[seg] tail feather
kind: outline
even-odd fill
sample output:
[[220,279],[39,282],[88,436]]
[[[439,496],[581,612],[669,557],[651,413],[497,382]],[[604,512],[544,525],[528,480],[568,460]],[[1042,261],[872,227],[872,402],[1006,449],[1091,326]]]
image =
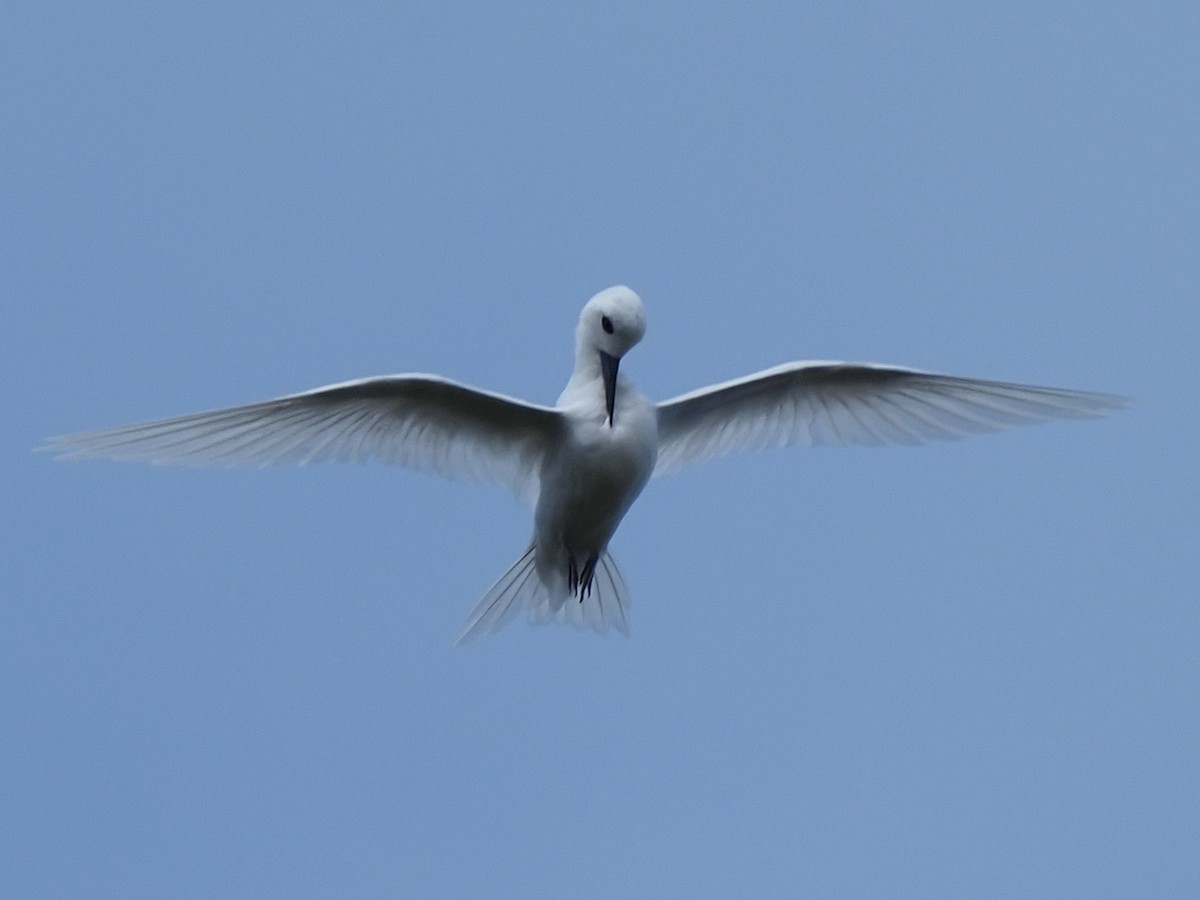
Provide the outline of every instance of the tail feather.
[[455,643],[460,645],[480,635],[495,632],[511,621],[521,606],[521,600],[526,597],[531,604],[546,592],[536,571],[536,545],[532,543],[525,552],[493,585],[478,602],[469,615],[463,631]]
[[554,598],[548,593],[529,604],[530,621],[536,624],[559,623],[604,634],[611,627],[629,635],[629,595],[622,576],[613,556],[605,551],[598,562],[591,588],[581,596],[569,595],[564,598]]
[[541,580],[536,569],[536,545],[532,543],[522,556],[495,583],[478,602],[468,617],[465,627],[456,643],[463,644],[480,635],[498,631],[514,618],[522,603],[527,607],[530,621],[535,624],[558,623],[602,633],[613,627],[625,634],[629,634],[629,594],[620,571],[613,556],[606,552],[600,557],[590,591],[581,596],[567,595],[564,589],[551,591]]

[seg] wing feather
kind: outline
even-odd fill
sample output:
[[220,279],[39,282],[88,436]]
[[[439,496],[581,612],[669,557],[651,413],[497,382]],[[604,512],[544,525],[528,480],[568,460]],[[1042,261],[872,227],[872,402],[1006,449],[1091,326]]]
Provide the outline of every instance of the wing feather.
[[1095,417],[1128,404],[1116,395],[958,377],[882,365],[819,361],[792,363],[676,397],[658,405],[659,451],[655,475],[671,473],[693,463],[743,451],[790,445],[873,445],[899,443],[916,444],[1060,418]]
[[560,412],[463,385],[437,376],[413,374],[350,381],[255,404],[53,438],[43,447],[65,459],[105,457],[170,464],[226,466],[373,460],[444,475],[504,484],[529,503],[536,495],[538,470],[547,450],[557,441],[564,426]]

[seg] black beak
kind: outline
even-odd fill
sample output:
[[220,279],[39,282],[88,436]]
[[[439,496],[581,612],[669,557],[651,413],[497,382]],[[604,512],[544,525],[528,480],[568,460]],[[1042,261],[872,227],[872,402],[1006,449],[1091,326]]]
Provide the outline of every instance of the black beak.
[[605,393],[605,402],[609,425],[612,427],[613,421],[617,377],[620,359],[604,352],[599,350],[602,376]]

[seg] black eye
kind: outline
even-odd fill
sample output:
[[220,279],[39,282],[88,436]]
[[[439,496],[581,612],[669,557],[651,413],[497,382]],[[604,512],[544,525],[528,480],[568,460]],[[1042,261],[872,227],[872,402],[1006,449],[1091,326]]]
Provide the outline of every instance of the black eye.
[[604,331],[608,334],[613,334],[614,328],[611,319],[604,315],[601,320],[601,324]]

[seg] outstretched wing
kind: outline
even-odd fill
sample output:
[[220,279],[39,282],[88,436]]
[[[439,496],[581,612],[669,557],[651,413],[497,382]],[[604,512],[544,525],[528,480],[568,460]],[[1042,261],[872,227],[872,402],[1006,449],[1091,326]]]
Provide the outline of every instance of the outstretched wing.
[[1113,395],[950,376],[897,367],[820,361],[788,364],[677,397],[658,405],[659,451],[655,475],[674,472],[690,464],[740,451],[790,445],[919,443],[1061,418],[1097,417],[1128,402]]
[[266,402],[55,438],[43,447],[65,459],[104,457],[172,464],[225,466],[372,460],[450,476],[504,484],[528,502],[536,495],[539,464],[564,429],[561,414],[552,408],[533,405],[431,375],[410,374],[363,379],[332,385]]

